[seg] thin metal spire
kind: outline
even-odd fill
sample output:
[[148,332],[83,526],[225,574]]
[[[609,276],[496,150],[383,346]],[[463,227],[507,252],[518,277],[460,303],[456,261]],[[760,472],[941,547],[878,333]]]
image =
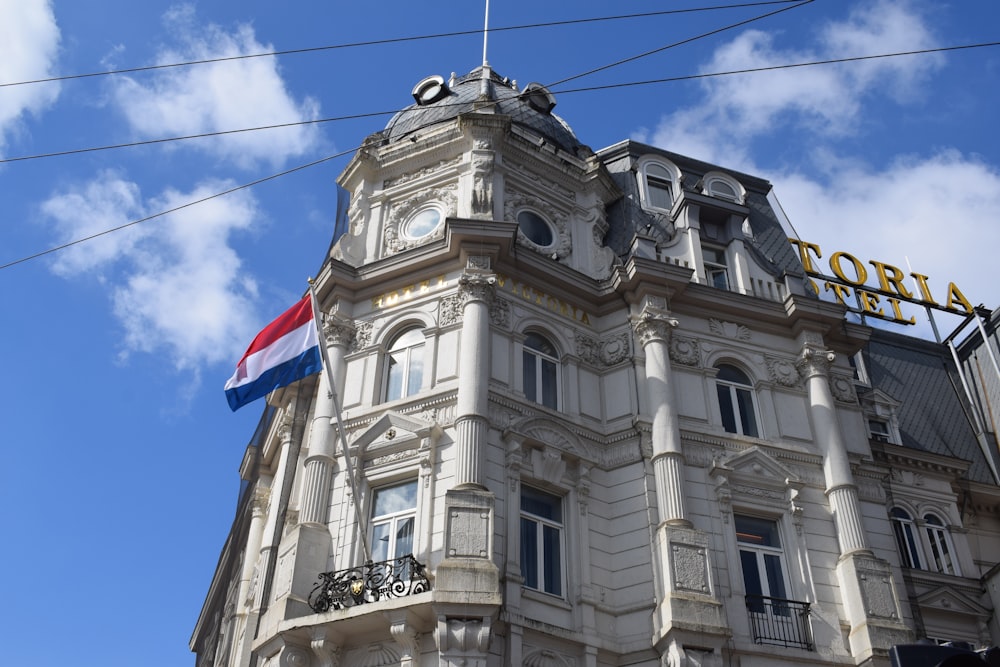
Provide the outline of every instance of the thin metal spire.
[[488,67],[487,52],[488,31],[489,19],[489,0],[485,0],[485,14],[483,34],[483,54],[482,63],[483,67]]

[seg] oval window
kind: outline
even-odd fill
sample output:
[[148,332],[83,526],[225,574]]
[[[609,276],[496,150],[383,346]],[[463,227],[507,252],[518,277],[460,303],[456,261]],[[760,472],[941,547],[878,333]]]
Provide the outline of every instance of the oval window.
[[548,247],[553,243],[554,237],[551,227],[542,217],[530,211],[522,211],[517,216],[517,220],[520,231],[524,234],[524,236],[537,245],[543,247]]
[[403,235],[410,239],[420,239],[430,234],[437,228],[441,221],[441,214],[437,209],[429,208],[420,211],[409,219],[404,225],[402,231]]

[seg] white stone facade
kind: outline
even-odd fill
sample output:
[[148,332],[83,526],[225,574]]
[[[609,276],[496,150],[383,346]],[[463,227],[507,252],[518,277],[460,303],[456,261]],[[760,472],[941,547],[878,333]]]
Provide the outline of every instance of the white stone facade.
[[[192,640],[198,667],[389,665],[408,667],[557,667],[887,664],[887,648],[919,636],[996,643],[1000,539],[1000,492],[995,485],[963,481],[969,463],[871,440],[849,359],[866,344],[870,330],[846,322],[842,308],[807,295],[799,275],[780,275],[762,259],[769,229],[756,222],[766,183],[627,143],[595,154],[584,146],[559,145],[534,124],[488,103],[515,89],[486,69],[449,85],[488,87],[479,107],[397,137],[376,135],[361,149],[339,180],[352,194],[350,233],[336,244],[316,283],[348,450],[340,446],[327,376],[316,376],[271,394],[266,437],[248,452],[243,471],[250,485]],[[426,568],[427,588],[317,612],[310,604],[320,573],[345,572],[404,549]],[[952,574],[902,567],[889,510],[896,505],[941,513],[956,569]],[[673,184],[650,182],[660,193],[629,192],[621,179],[642,179],[641,154],[675,167]],[[673,201],[665,212],[646,205],[669,188]],[[625,240],[608,245],[622,219],[630,221]],[[654,222],[637,224],[628,213],[634,207]],[[533,229],[525,210],[548,226]],[[405,586],[419,578],[404,569]]]

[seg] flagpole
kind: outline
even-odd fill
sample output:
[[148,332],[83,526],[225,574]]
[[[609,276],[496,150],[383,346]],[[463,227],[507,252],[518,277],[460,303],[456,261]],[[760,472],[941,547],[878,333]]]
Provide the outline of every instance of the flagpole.
[[315,325],[319,334],[320,348],[323,363],[329,386],[329,398],[332,399],[338,435],[345,460],[346,470],[353,497],[353,503],[360,537],[365,556],[366,562],[372,562],[372,556],[367,537],[367,527],[359,503],[359,495],[352,462],[346,438],[333,370],[329,358],[325,338],[322,331],[321,320],[317,297],[315,293],[313,280],[309,278],[308,282]]

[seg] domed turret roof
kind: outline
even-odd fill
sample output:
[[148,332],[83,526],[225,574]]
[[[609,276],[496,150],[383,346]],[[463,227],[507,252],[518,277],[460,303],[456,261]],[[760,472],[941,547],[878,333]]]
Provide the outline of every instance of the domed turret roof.
[[462,114],[478,111],[509,116],[513,123],[527,128],[563,150],[575,154],[582,145],[568,125],[550,110],[555,106],[554,97],[540,84],[530,84],[519,91],[511,81],[498,75],[487,66],[478,68],[466,75],[446,83],[441,77],[427,77],[413,89],[413,95],[417,102],[396,114],[389,122],[382,134],[390,142],[398,141],[422,128],[453,119]]

